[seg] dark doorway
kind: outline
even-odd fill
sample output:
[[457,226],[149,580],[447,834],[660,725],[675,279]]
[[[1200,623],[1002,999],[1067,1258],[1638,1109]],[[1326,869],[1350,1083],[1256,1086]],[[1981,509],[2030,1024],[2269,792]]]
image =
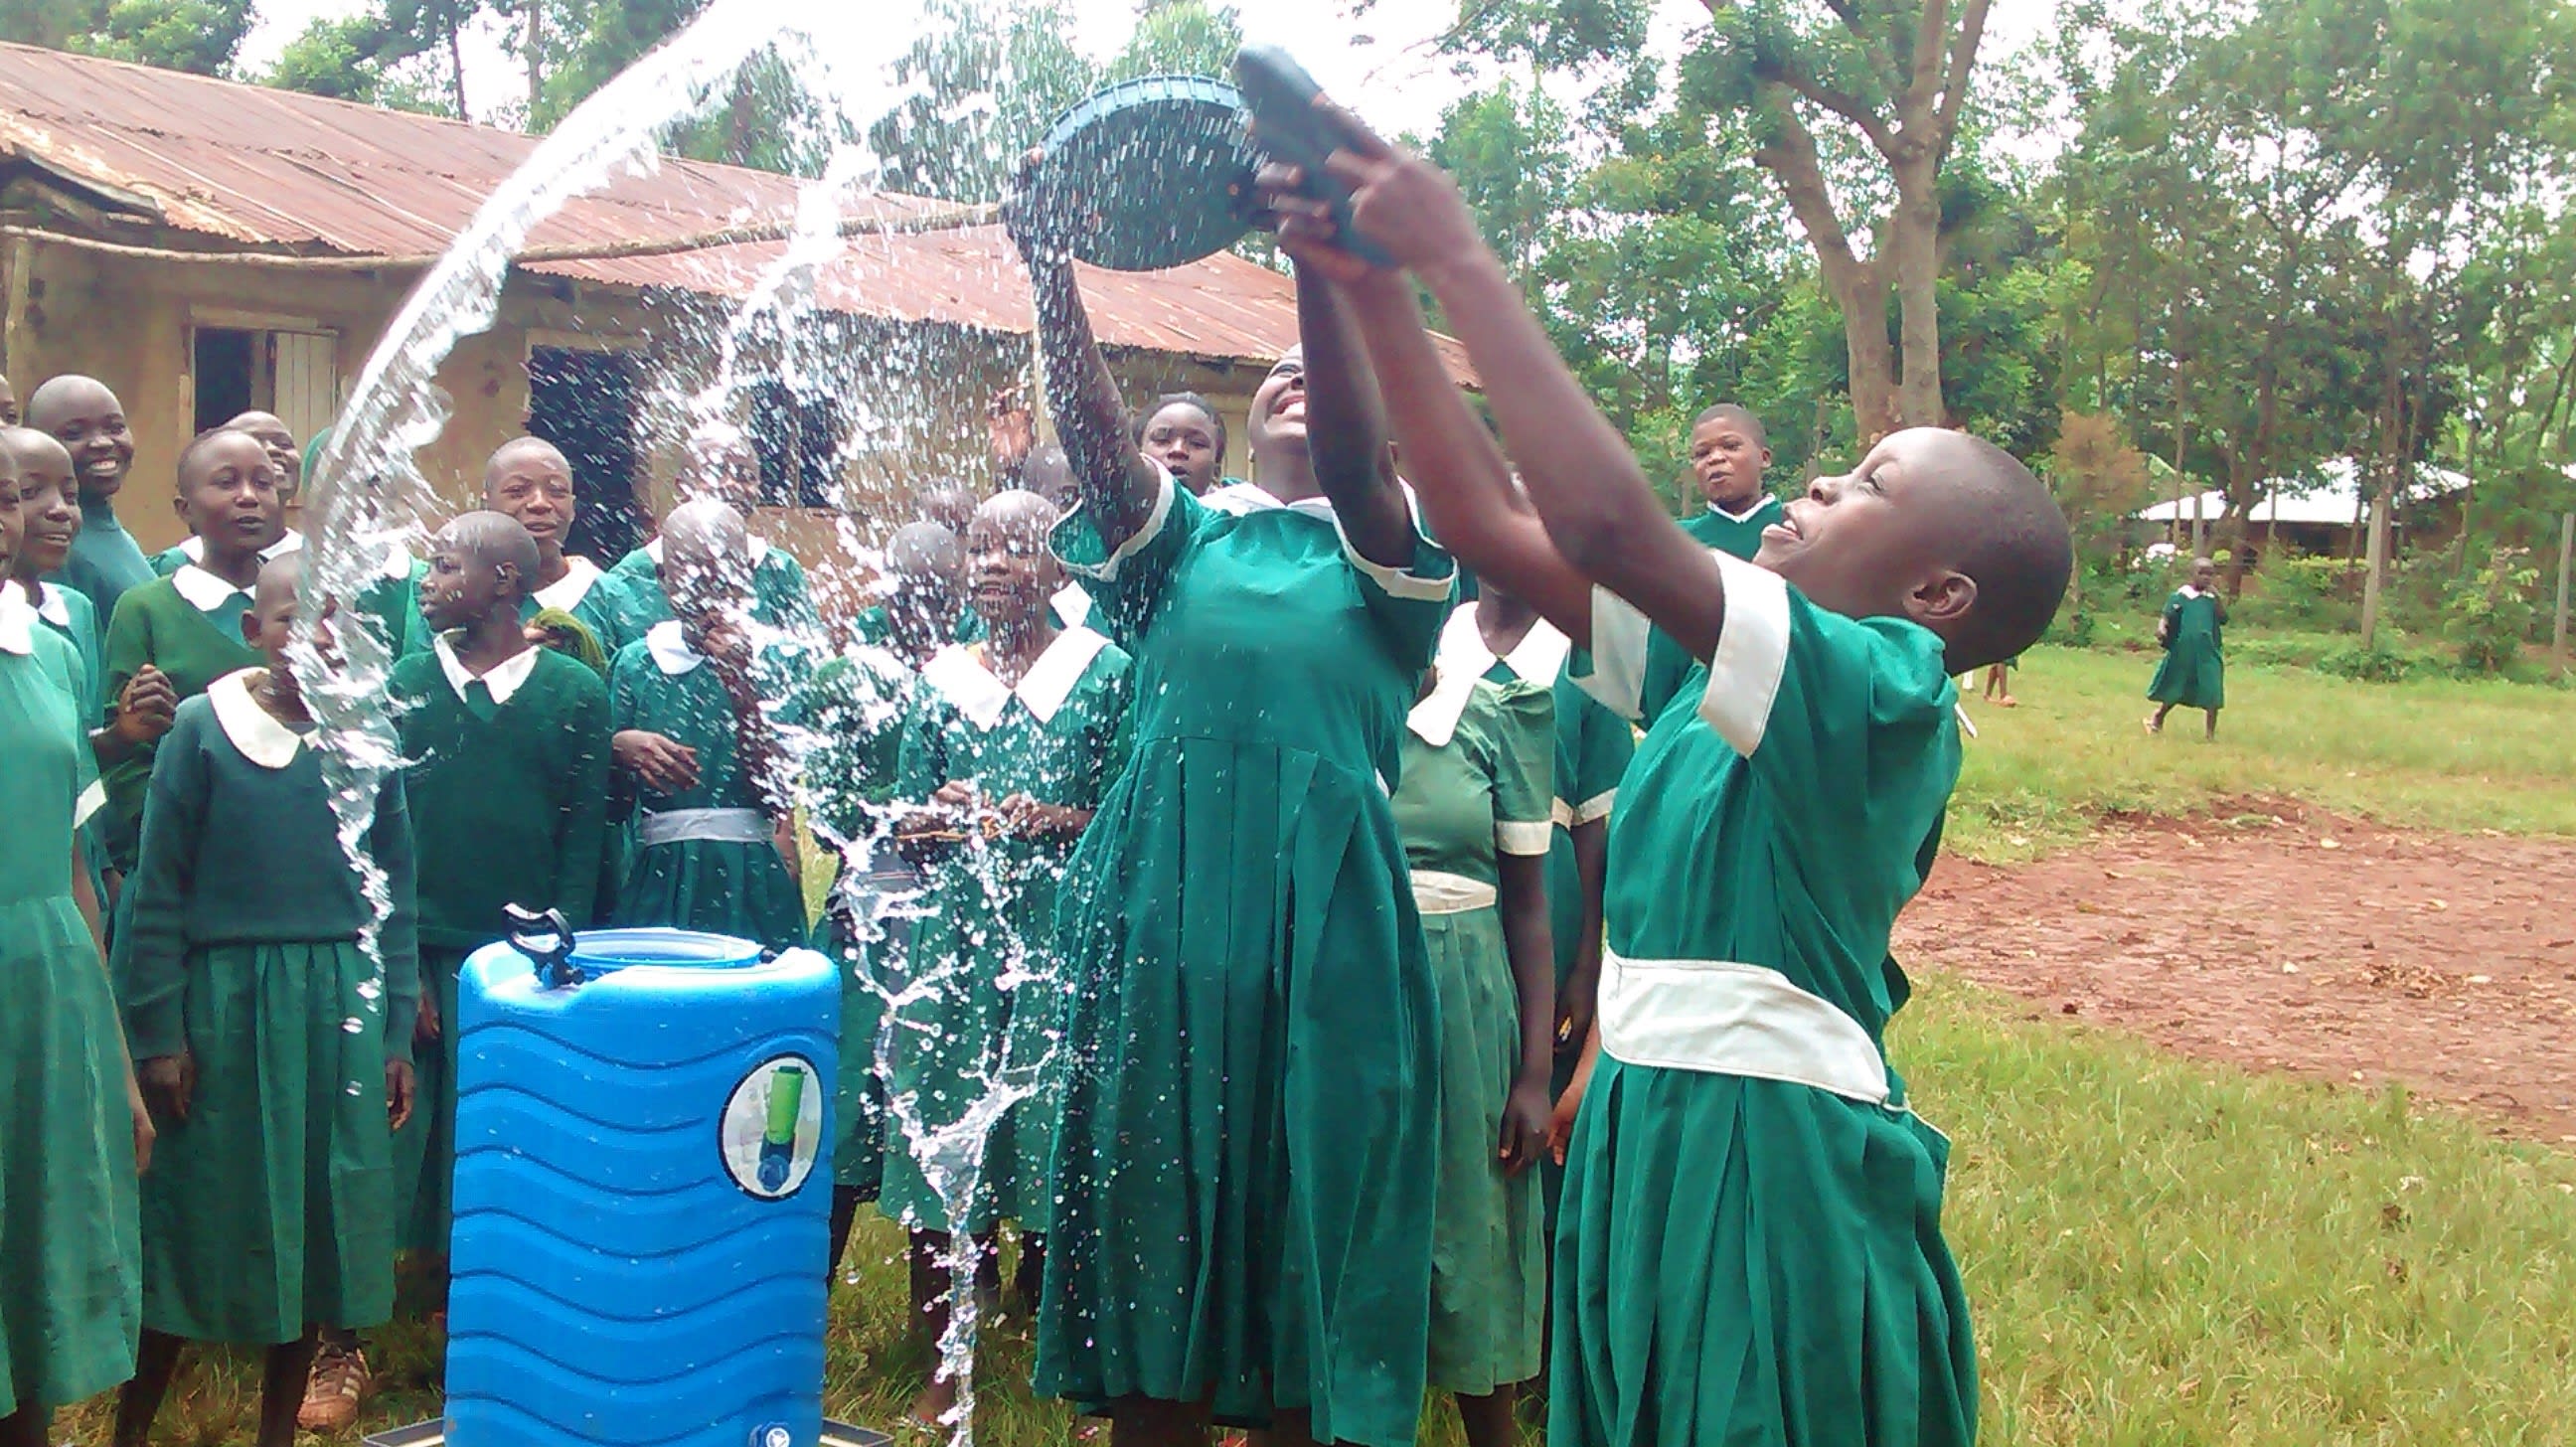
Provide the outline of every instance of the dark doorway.
[[529,431],[563,451],[573,475],[578,515],[566,543],[567,550],[611,567],[641,543],[650,523],[636,493],[642,474],[635,443],[639,382],[637,361],[628,353],[553,347],[533,347],[527,364],[530,383]]
[[222,426],[255,406],[255,365],[261,360],[260,335],[246,330],[198,327],[193,330],[194,431],[199,432]]
[[751,434],[760,462],[763,502],[770,506],[818,509],[838,506],[841,457],[836,414],[828,399],[808,397],[777,380],[762,380],[751,387]]

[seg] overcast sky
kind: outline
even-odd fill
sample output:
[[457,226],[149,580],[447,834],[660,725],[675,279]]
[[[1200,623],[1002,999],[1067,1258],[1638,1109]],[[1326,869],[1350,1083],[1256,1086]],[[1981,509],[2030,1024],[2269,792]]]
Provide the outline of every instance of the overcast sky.
[[[1275,0],[1239,7],[1247,39],[1289,47],[1323,85],[1386,131],[1432,134],[1446,105],[1478,82],[1478,77],[1458,75],[1451,59],[1432,54],[1429,42],[1455,20],[1459,0],[1377,0],[1364,17],[1352,18],[1349,0]],[[258,0],[256,25],[241,50],[242,68],[253,73],[269,64],[283,45],[315,18],[351,14],[363,8],[364,0]],[[467,102],[479,117],[493,103],[510,99],[523,85],[500,43],[498,26],[490,26],[467,48]],[[1136,14],[1136,0],[1070,0],[1079,25],[1075,44],[1097,57],[1106,57],[1124,41]],[[1993,57],[2024,45],[2051,21],[2056,0],[1996,0],[1984,54]],[[1654,34],[1667,53],[1709,13],[1702,0],[1657,0]]]

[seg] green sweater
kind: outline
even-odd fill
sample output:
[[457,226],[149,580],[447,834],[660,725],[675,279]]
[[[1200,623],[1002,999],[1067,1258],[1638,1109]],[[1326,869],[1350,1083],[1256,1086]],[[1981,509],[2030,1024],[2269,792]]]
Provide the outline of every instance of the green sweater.
[[[213,699],[201,695],[183,702],[151,772],[139,859],[125,886],[132,909],[115,942],[133,1055],[138,1059],[175,1054],[184,1047],[182,1006],[192,950],[213,945],[355,940],[375,916],[343,851],[318,755],[301,741],[278,768],[253,762],[219,719]],[[367,846],[390,894],[390,911],[378,921],[386,1006],[387,1057],[409,1060],[418,996],[412,837],[402,777],[389,773],[381,784]],[[234,701],[255,711],[246,693],[233,685]],[[285,727],[266,720],[272,739]]]
[[434,650],[400,660],[388,686],[397,708],[418,859],[419,935],[423,946],[450,950],[477,949],[507,933],[504,905],[560,910],[576,929],[594,924],[608,788],[609,740],[607,687],[591,669],[551,649],[537,649],[530,674],[497,706],[482,679],[467,686],[474,702],[461,698]]
[[[124,687],[146,663],[166,674],[182,702],[203,692],[214,680],[245,668],[263,666],[265,658],[242,641],[239,624],[249,596],[239,593],[211,615],[186,600],[172,579],[156,579],[132,589],[119,604],[108,629],[100,693],[102,719],[111,721]],[[107,800],[99,825],[114,868],[131,872],[157,744],[101,771]]]
[[110,502],[82,499],[82,524],[57,580],[89,596],[97,617],[111,620],[122,594],[153,581],[155,575],[150,563],[130,534],[123,529]]

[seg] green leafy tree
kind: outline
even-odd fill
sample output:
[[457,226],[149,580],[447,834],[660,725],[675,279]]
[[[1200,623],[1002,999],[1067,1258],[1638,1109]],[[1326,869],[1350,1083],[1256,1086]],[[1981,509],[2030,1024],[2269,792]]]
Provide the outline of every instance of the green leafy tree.
[[253,20],[253,0],[7,0],[0,4],[0,40],[64,49],[214,77],[228,74]]
[[1191,75],[1223,78],[1230,75],[1233,58],[1244,43],[1238,10],[1233,5],[1211,5],[1202,0],[1148,0],[1127,43],[1104,71],[1102,80],[1117,81],[1148,75]]
[[938,0],[936,13],[943,24],[898,65],[899,78],[920,84],[919,92],[872,128],[869,139],[884,163],[884,183],[889,189],[959,201],[999,200],[1022,154],[1039,140],[1056,117],[1091,91],[1099,79],[1090,61],[1067,41],[1073,21],[1061,0],[1007,7],[992,0]]

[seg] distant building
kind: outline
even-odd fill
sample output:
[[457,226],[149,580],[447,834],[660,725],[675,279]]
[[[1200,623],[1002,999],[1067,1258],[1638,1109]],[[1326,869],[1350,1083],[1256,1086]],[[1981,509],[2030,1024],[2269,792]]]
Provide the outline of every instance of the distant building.
[[[279,413],[301,437],[328,421],[424,267],[540,142],[517,133],[24,46],[0,46],[0,365],[22,396],[51,374],[91,372],[118,390],[136,430],[137,458],[124,519],[148,547],[174,541],[178,525],[154,495],[190,434],[253,406]],[[829,551],[847,507],[877,516],[915,483],[935,476],[985,477],[988,401],[1026,374],[1032,318],[1025,276],[998,226],[856,236],[816,282],[818,346],[855,368],[800,389],[778,342],[744,360],[736,410],[760,440],[771,503],[758,526],[810,558]],[[653,391],[686,397],[713,380],[712,332],[782,248],[771,241],[641,256],[530,260],[511,270],[494,326],[459,343],[439,374],[454,416],[418,462],[441,495],[462,506],[491,447],[525,429],[552,437],[573,457],[588,521],[576,545],[612,557],[635,539],[666,495],[676,440],[651,427]],[[1252,391],[1297,333],[1293,288],[1283,275],[1226,253],[1167,273],[1082,272],[1095,327],[1132,403],[1180,387],[1204,392],[1230,415],[1230,472],[1245,472],[1243,421]],[[771,173],[665,158],[650,175],[625,174],[538,224],[527,245],[540,253],[692,235],[792,217],[797,182]],[[944,203],[883,194],[853,210],[903,226],[951,210]]]
[[[2354,458],[2335,458],[2320,465],[2313,476],[2272,478],[2245,519],[2244,536],[2259,553],[2276,544],[2298,554],[2360,553],[2362,530],[2367,526],[2366,498]],[[2391,528],[2396,535],[2417,546],[2435,545],[2455,534],[2471,479],[2445,468],[2418,465],[2396,499]],[[2168,499],[2133,514],[2141,536],[2156,540],[2171,536],[2180,547],[2189,548],[2196,521],[2205,537],[2214,538],[2227,509],[2227,494],[2214,490]]]

